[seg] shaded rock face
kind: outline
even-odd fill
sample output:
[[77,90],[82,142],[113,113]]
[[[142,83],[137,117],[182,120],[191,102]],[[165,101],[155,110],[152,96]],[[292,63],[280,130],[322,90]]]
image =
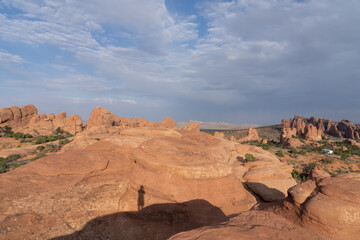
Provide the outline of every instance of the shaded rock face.
[[256,129],[254,129],[250,126],[248,130],[247,136],[237,140],[239,141],[237,142],[241,142],[256,141],[261,141],[261,138],[260,138]]
[[304,137],[304,139],[314,141],[321,141],[323,133],[321,128],[317,128],[313,125],[312,124],[308,124],[305,128]]
[[303,145],[303,144],[299,139],[295,138],[293,137],[295,137],[297,133],[297,129],[293,128],[282,128],[280,138],[280,143],[281,143],[285,146],[298,147]]
[[[245,145],[212,136],[206,133],[157,127],[131,128],[125,129],[120,126],[111,126],[104,132],[101,126],[94,126],[75,136],[74,140],[63,148],[62,153],[42,158],[4,174],[0,174],[0,231],[6,239],[25,239],[29,236],[34,239],[47,239],[62,236],[75,237],[80,236],[85,240],[93,231],[101,239],[100,227],[105,223],[104,237],[112,238],[117,233],[129,234],[129,238],[144,237],[135,232],[141,226],[150,226],[143,232],[167,237],[169,232],[189,230],[188,226],[197,227],[222,218],[222,213],[227,215],[251,209],[258,202],[254,196],[269,201],[278,200],[286,197],[288,189],[296,183],[291,178],[289,166],[282,164],[273,154],[254,146]],[[217,207],[203,208],[206,204],[189,204],[191,209],[199,209],[203,213],[199,214],[171,204],[183,203],[196,199],[202,199]],[[251,163],[244,163],[243,159],[246,153],[251,153],[258,159]],[[185,220],[183,226],[180,219],[189,219],[190,225]],[[169,222],[176,223],[171,228]],[[135,230],[129,231],[133,225]],[[66,117],[61,113],[60,118]]]
[[313,117],[309,118],[294,116],[293,119],[282,119],[283,128],[297,128],[297,134],[296,136],[304,138],[308,140],[319,141],[325,136],[324,133],[328,134],[335,137],[355,139],[360,139],[360,125],[352,122],[348,120],[343,120],[339,122],[334,122],[331,120],[321,118],[317,119]]
[[182,203],[174,203],[156,204],[146,207],[142,210],[137,212],[124,212],[103,216],[95,219],[87,223],[81,230],[70,235],[53,238],[53,240],[88,239],[108,240],[106,239],[117,239],[121,236],[122,239],[145,240],[162,239],[166,239],[179,232],[186,231],[196,228],[225,221],[228,219],[222,211],[205,200],[194,200]]
[[360,234],[360,173],[353,173],[331,176],[325,174],[313,173],[317,176],[313,180],[309,180],[289,189],[290,198],[276,205],[269,206],[265,206],[263,210],[274,212],[283,216],[291,221],[300,225],[308,229],[324,236],[328,239],[356,239]]
[[61,113],[55,117],[55,115],[51,113],[48,117],[44,114],[37,115],[37,110],[35,106],[31,105],[27,105],[20,108],[14,107],[0,109],[0,126],[6,126],[12,127],[14,132],[20,132],[34,134],[48,135],[52,134],[54,130],[58,127],[62,128],[64,130],[73,134],[83,131],[82,121],[79,115],[74,115],[67,117],[65,112]]
[[170,238],[172,240],[201,240],[216,239],[239,240],[243,240],[252,239],[256,240],[261,239],[282,239],[284,240],[293,239],[326,240],[323,237],[313,232],[296,225],[290,222],[286,219],[273,213],[257,211],[249,211],[247,212],[243,212],[230,219],[230,221],[185,232],[180,233],[175,235]]

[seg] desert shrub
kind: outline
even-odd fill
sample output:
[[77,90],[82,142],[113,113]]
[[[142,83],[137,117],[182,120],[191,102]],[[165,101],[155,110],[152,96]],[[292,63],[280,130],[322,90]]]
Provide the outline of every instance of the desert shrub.
[[280,157],[284,157],[284,153],[280,150],[276,152],[276,155]]
[[99,138],[95,138],[95,140],[99,141],[101,139]]
[[290,137],[297,139],[298,137],[294,135],[293,135]]
[[60,145],[64,145],[70,143],[70,140],[66,138],[67,139],[60,140],[59,143]]
[[306,151],[304,150],[302,150],[297,153],[301,155],[306,155]]
[[10,154],[12,155],[8,155],[6,158],[6,162],[11,162],[16,160],[20,158],[21,156],[18,154]]
[[249,153],[246,153],[245,156],[245,162],[251,162],[256,160],[256,157],[253,155]]
[[33,161],[46,156],[46,154],[44,153],[40,153],[38,154],[33,158],[30,160]]
[[55,132],[53,133],[57,135],[62,134],[64,133],[64,129],[63,131],[59,126],[58,128],[56,128]]
[[9,132],[13,129],[12,128],[6,125],[6,127],[5,125],[3,129],[5,130],[5,132]]
[[318,166],[318,164],[314,162],[310,163],[304,166],[303,171],[306,175],[309,175],[314,167]]
[[288,152],[292,154],[297,154],[297,150],[294,148],[293,148],[288,151]]
[[49,142],[49,141],[47,136],[38,136],[36,139],[35,144],[40,144],[44,143]]
[[49,152],[55,152],[59,151],[61,147],[59,145],[53,144],[47,144],[46,146],[46,150]]
[[323,163],[326,164],[330,164],[334,162],[336,160],[334,158],[328,157],[324,159],[323,158]]
[[8,167],[6,163],[6,159],[4,158],[0,158],[0,173],[3,172],[7,172],[5,171],[9,168]]
[[20,140],[20,143],[23,143],[32,142],[32,139],[24,138]]
[[337,172],[339,174],[349,173],[349,171],[342,169],[338,169],[334,171]]
[[305,181],[306,179],[305,175],[299,172],[298,170],[294,169],[291,174],[293,178],[299,182],[301,181]]
[[28,133],[23,136],[26,138],[32,138],[34,137],[30,134]]
[[266,144],[262,144],[261,148],[262,146],[262,149],[267,150],[271,149],[270,148],[270,145]]
[[37,150],[41,151],[45,149],[45,147],[41,145],[37,147]]
[[25,134],[20,132],[17,132],[13,134],[13,137],[17,140],[21,138],[25,138]]

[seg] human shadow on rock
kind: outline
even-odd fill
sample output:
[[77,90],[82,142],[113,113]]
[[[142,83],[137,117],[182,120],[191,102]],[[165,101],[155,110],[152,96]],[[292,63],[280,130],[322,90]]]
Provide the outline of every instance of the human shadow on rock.
[[146,239],[159,240],[166,239],[177,233],[229,220],[221,209],[211,204],[205,200],[198,199],[180,203],[174,203],[156,204],[148,206],[137,212],[121,212],[96,218],[88,222],[83,229],[72,234],[53,238],[53,240],[94,239],[100,240],[105,239]]

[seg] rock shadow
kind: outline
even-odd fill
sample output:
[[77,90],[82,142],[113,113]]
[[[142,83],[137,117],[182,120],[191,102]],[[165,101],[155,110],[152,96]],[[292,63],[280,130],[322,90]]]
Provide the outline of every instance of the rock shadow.
[[72,234],[51,239],[54,240],[70,240],[85,239],[89,240],[94,239],[100,240],[105,239],[144,239],[159,240],[166,239],[177,233],[229,220],[221,209],[211,204],[205,200],[198,199],[180,203],[155,204],[144,208],[140,211],[128,212],[120,212],[96,218],[88,222],[83,229]]
[[246,185],[248,189],[252,190],[250,191],[248,191],[252,194],[259,200],[259,198],[264,201],[267,202],[273,202],[282,200],[285,198],[285,194],[277,189],[273,188],[271,188],[262,183],[256,182],[245,182]]

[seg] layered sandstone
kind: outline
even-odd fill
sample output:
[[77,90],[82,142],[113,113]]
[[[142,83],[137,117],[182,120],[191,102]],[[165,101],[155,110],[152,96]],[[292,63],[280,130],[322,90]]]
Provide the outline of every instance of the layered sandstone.
[[[283,199],[287,194],[287,189],[296,184],[291,178],[290,167],[281,163],[274,155],[258,147],[245,145],[212,136],[201,132],[176,129],[173,121],[168,118],[161,125],[170,127],[140,127],[136,124],[131,128],[127,122],[126,127],[120,126],[124,121],[107,111],[96,108],[92,117],[89,128],[75,136],[74,140],[63,148],[63,153],[42,158],[4,174],[0,175],[0,230],[2,235],[9,239],[21,239],[30,237],[34,239],[47,239],[64,235],[85,237],[103,221],[109,223],[105,231],[118,231],[127,236],[134,236],[134,229],[140,229],[143,224],[150,224],[157,235],[175,233],[173,228],[168,228],[163,223],[164,216],[170,222],[178,218],[182,221],[193,217],[195,223],[202,216],[193,216],[200,213],[190,213],[184,208],[171,205],[168,212],[160,209],[167,204],[185,203],[198,199],[203,203],[207,202],[214,206],[208,209],[219,209],[225,215],[241,212],[251,209],[257,202],[256,198],[271,201]],[[139,189],[143,189],[145,210],[138,212]],[[243,160],[246,153],[253,153],[258,159],[254,162],[246,164]],[[213,223],[207,221],[192,226],[195,227]],[[52,119],[66,119],[64,113]],[[186,227],[177,229],[184,231],[190,229]],[[134,223],[134,219],[138,219],[139,226]],[[100,218],[110,214],[109,218]],[[146,218],[155,219],[148,222]],[[124,226],[116,230],[118,225]]]
[[64,130],[70,133],[75,134],[82,131],[83,127],[81,117],[77,115],[66,116],[66,113],[63,112],[57,115],[51,114],[47,115],[43,113],[39,115],[37,113],[38,111],[35,106],[31,105],[27,105],[20,108],[16,107],[4,108],[0,109],[0,127],[8,126],[12,128],[12,131],[17,132],[29,133],[36,135],[48,135],[52,134],[55,129],[59,127]]
[[262,138],[260,138],[256,129],[254,129],[250,126],[248,130],[247,136],[244,137],[240,139],[238,139],[238,142],[244,142],[255,141],[259,141],[260,143],[261,139]]

